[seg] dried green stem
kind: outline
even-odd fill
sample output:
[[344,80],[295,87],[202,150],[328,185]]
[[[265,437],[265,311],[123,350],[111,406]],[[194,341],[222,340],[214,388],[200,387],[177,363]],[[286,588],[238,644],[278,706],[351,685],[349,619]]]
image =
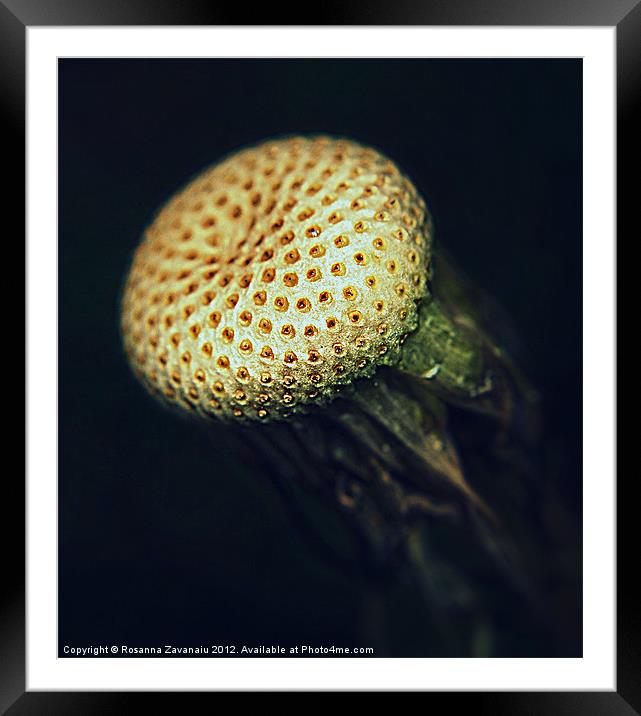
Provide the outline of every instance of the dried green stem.
[[409,336],[403,347],[400,369],[410,374],[432,381],[443,390],[463,397],[472,398],[492,389],[492,382],[480,341],[472,333],[457,325],[447,314],[437,299],[432,298],[423,302],[420,308],[419,328]]

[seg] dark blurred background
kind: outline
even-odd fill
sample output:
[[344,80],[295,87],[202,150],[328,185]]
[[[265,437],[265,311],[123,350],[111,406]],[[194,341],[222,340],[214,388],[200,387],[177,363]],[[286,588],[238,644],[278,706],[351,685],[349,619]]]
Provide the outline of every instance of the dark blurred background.
[[[386,586],[382,599],[372,600],[370,586],[357,570],[347,575],[308,547],[269,480],[230,457],[213,459],[210,438],[156,405],[132,377],[122,353],[118,325],[119,293],[131,253],[155,210],[191,176],[235,148],[275,135],[318,132],[343,135],[381,149],[407,171],[423,193],[434,216],[437,238],[473,283],[489,291],[508,312],[518,337],[518,361],[542,396],[544,432],[538,459],[568,512],[556,517],[568,576],[561,601],[580,629],[582,218],[581,197],[581,61],[566,60],[63,60],[59,64],[60,438],[59,495],[59,643],[80,646],[105,643],[137,646],[210,644],[375,646],[379,656],[440,656],[440,650],[423,618],[424,608],[412,584],[403,579]],[[491,653],[502,656],[555,655],[530,635],[508,633]],[[384,623],[383,629],[369,630],[373,620]]]

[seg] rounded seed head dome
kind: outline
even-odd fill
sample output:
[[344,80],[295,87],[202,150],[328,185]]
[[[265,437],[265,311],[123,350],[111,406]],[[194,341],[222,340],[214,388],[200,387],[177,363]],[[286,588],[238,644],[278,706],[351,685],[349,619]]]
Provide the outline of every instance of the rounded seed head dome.
[[431,248],[430,222],[424,202],[413,185],[389,159],[372,149],[344,139],[298,137],[271,141],[238,152],[203,172],[170,200],[147,229],[132,262],[122,301],[122,329],[126,353],[136,374],[153,393],[165,401],[206,417],[268,419],[281,418],[308,404],[330,400],[341,386],[398,361],[403,338],[417,327],[417,301],[426,296]]

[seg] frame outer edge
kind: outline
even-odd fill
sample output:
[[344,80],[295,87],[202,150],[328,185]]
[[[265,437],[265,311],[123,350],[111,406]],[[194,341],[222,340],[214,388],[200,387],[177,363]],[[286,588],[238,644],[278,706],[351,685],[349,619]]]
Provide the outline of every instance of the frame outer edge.
[[[25,691],[25,576],[24,525],[20,516],[25,514],[24,482],[19,470],[8,469],[3,484],[4,519],[2,523],[4,543],[10,547],[4,551],[3,564],[2,610],[0,614],[0,643],[3,647],[0,662],[0,712],[4,712]],[[25,182],[25,65],[26,28],[20,20],[0,2],[0,122],[2,126],[2,145],[4,174],[12,179],[5,182],[3,189],[4,206],[19,207],[23,204]],[[24,215],[17,211],[16,234],[24,234]]]

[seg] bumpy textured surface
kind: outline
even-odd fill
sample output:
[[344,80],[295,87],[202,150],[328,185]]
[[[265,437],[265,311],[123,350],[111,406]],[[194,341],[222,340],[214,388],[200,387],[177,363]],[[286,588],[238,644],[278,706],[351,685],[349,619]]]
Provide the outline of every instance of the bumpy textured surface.
[[134,257],[122,300],[122,327],[125,348],[134,371],[151,391],[165,401],[205,416],[263,419],[281,418],[309,403],[332,399],[341,385],[371,374],[379,365],[397,363],[402,339],[417,326],[417,300],[426,296],[431,244],[430,221],[423,201],[412,184],[390,160],[374,150],[347,140],[319,137],[276,140],[240,151],[204,172],[169,201],[149,227]]

